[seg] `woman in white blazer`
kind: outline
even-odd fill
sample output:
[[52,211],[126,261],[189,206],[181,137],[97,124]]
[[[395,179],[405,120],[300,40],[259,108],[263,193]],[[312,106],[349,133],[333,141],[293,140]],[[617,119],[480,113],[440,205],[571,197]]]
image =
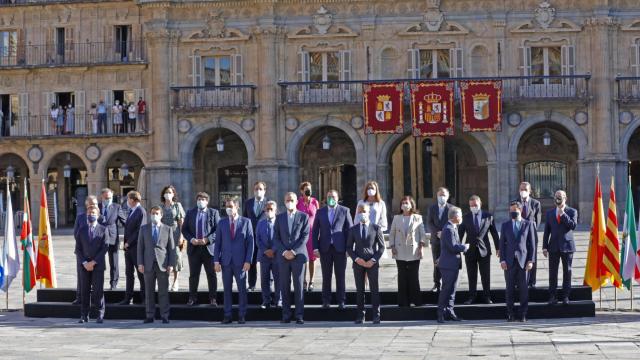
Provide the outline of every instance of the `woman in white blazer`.
[[411,305],[420,306],[422,303],[419,280],[419,269],[420,261],[423,256],[423,247],[427,247],[428,241],[423,222],[422,217],[418,212],[414,199],[410,196],[406,196],[402,198],[400,205],[401,209],[399,214],[394,216],[389,233],[389,245],[392,251],[393,257],[396,261],[398,272],[398,305],[402,307],[407,307]]

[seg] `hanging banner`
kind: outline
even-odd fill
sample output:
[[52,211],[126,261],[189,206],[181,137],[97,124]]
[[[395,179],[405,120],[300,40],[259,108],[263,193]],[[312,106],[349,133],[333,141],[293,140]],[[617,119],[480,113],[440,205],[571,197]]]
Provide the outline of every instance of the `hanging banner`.
[[365,129],[366,133],[403,133],[403,94],[404,88],[403,83],[399,83],[381,83],[363,84],[364,108]]
[[467,132],[480,131],[501,131],[501,111],[502,81],[489,80],[487,81],[460,81],[461,100],[463,131]]
[[420,136],[450,136],[454,135],[454,82],[450,81],[440,81],[438,82],[416,82],[410,84],[411,95],[411,104],[413,123],[413,135],[417,137]]

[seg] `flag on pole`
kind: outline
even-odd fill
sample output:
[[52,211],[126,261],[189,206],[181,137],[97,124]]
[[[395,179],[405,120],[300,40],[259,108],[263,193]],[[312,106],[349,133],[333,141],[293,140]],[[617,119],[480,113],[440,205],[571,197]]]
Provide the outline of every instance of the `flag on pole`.
[[593,205],[590,238],[584,277],[584,285],[592,287],[592,291],[598,290],[603,284],[603,280],[600,273],[602,256],[602,247],[604,246],[605,228],[604,211],[603,211],[601,186],[598,174],[596,176],[596,181]]
[[4,242],[2,256],[0,260],[0,268],[2,272],[0,276],[2,279],[0,282],[3,291],[7,292],[11,283],[17,276],[20,266],[19,253],[15,235],[15,230],[11,197],[10,194],[8,180],[7,182],[7,204],[4,237]]
[[21,234],[21,239],[23,254],[23,284],[24,292],[28,292],[36,286],[36,251],[32,233],[32,227],[30,210],[27,192],[27,182],[25,178],[24,187],[24,209]]
[[640,284],[640,258],[638,254],[639,247],[633,198],[631,187],[631,179],[629,178],[627,190],[627,198],[625,210],[621,256],[620,274],[622,283],[627,289],[631,289],[631,285],[633,278]]
[[53,288],[57,287],[54,256],[51,235],[51,231],[48,210],[47,199],[45,185],[43,179],[41,191],[39,227],[37,263],[36,268],[36,279],[40,281],[46,288]]
[[622,285],[619,271],[620,267],[620,251],[617,214],[616,201],[614,185],[614,178],[612,175],[611,182],[609,204],[607,216],[606,230],[605,234],[601,266],[600,270],[603,281],[609,280],[610,283],[617,288],[620,288]]

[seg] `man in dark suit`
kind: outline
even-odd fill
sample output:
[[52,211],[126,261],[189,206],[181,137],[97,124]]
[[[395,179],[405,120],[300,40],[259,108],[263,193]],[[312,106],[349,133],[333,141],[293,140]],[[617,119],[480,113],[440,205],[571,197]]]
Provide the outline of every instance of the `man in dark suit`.
[[138,241],[137,255],[138,271],[144,274],[146,296],[145,300],[146,308],[146,318],[143,323],[151,323],[154,321],[156,301],[155,300],[155,293],[156,281],[158,286],[158,298],[160,305],[160,314],[163,324],[169,324],[170,307],[168,291],[169,285],[169,276],[176,264],[177,257],[175,241],[173,237],[173,232],[171,228],[161,222],[163,210],[158,206],[154,206],[150,211],[150,223],[143,225],[140,229]]
[[239,294],[239,309],[238,324],[244,324],[247,310],[247,291],[246,280],[253,256],[254,248],[254,238],[252,225],[249,219],[239,216],[239,203],[236,197],[225,201],[227,217],[220,220],[216,230],[216,241],[214,247],[214,263],[216,272],[222,272],[224,289],[224,315],[223,324],[228,324],[232,322],[232,287],[234,278]]
[[291,282],[293,281],[295,304],[295,315],[297,324],[304,324],[303,316],[304,312],[304,295],[302,290],[304,275],[304,268],[305,264],[308,260],[308,256],[306,244],[309,237],[309,223],[307,214],[296,210],[297,200],[297,194],[290,192],[285,195],[284,201],[285,201],[286,212],[277,215],[276,220],[274,236],[274,251],[278,262],[280,278],[280,286],[282,293],[282,323],[289,323],[291,320],[291,299],[290,294]]
[[369,217],[370,205],[362,203],[358,206],[357,213],[357,223],[347,231],[346,249],[353,262],[353,268],[355,281],[357,292],[357,307],[358,313],[355,322],[357,324],[363,324],[365,316],[365,278],[368,279],[371,296],[371,301],[373,316],[373,324],[380,324],[380,301],[378,275],[379,271],[379,261],[385,250],[384,238],[381,230],[379,226],[370,222]]
[[[81,262],[77,261],[76,264],[77,277],[76,292],[76,297],[72,304],[73,305],[81,305],[81,282],[82,276],[83,266]],[[81,227],[85,225],[87,221],[87,212],[83,213],[76,216],[74,227],[74,238],[77,242],[79,233]],[[88,195],[85,201],[85,209],[87,209],[91,206],[97,206],[98,204],[97,197],[94,195]],[[101,219],[99,216],[98,220],[100,223]],[[74,254],[77,255],[75,249],[74,250]],[[76,255],[76,260],[80,260],[79,259]]]
[[557,190],[554,196],[555,209],[549,210],[546,214],[544,235],[543,236],[543,252],[544,256],[549,258],[549,291],[550,295],[549,304],[557,304],[556,294],[558,279],[558,267],[561,259],[563,271],[563,304],[568,305],[571,288],[572,266],[573,255],[576,250],[573,231],[577,224],[578,218],[578,214],[577,210],[566,205],[567,194],[562,190]]
[[[276,213],[277,205],[275,201],[267,201],[264,207],[266,218],[258,222],[255,235],[258,246],[258,253],[257,257],[260,264],[262,303],[261,307],[264,309],[274,306],[281,305],[281,294],[279,280],[279,275],[278,266],[273,248],[274,246],[273,241],[274,237]],[[271,280],[273,276],[274,291],[272,296],[271,289]]]
[[460,208],[452,206],[447,214],[448,220],[442,231],[441,246],[440,255],[436,263],[442,274],[442,287],[438,299],[437,319],[438,323],[443,323],[445,319],[456,321],[462,320],[454,313],[455,295],[458,277],[462,264],[460,253],[465,252],[469,249],[469,244],[461,244],[457,227],[462,221],[462,212]]
[[90,306],[90,295],[92,305],[98,308],[98,314],[97,323],[102,323],[105,311],[105,305],[103,292],[105,263],[105,255],[107,250],[107,246],[105,242],[105,228],[98,223],[99,211],[98,207],[93,205],[88,205],[87,212],[84,221],[80,223],[76,235],[75,252],[78,263],[82,264],[81,275],[81,291],[80,295],[81,305],[81,314],[80,323],[84,323],[88,322]]
[[[434,264],[440,255],[441,247],[441,233],[448,220],[447,217],[450,209],[452,205],[447,203],[449,196],[448,188],[440,187],[437,192],[437,203],[433,204],[428,210],[426,223],[427,229],[431,236],[430,241],[432,256]],[[441,286],[441,270],[436,266],[434,266],[433,273],[433,278],[434,284],[431,291],[436,292],[440,290]]]
[[471,304],[476,300],[477,288],[477,278],[479,269],[481,277],[483,292],[483,302],[487,304],[491,304],[490,289],[491,245],[489,238],[490,233],[497,253],[499,248],[499,237],[492,214],[481,210],[482,203],[479,196],[474,195],[469,198],[470,213],[464,216],[461,224],[458,228],[459,237],[462,241],[466,233],[466,242],[470,245],[469,250],[465,254],[465,261],[469,283],[469,299],[464,303],[468,305]]
[[519,201],[522,205],[522,209],[521,216],[526,220],[533,223],[533,225],[536,230],[534,233],[535,245],[535,250],[533,256],[533,267],[528,274],[528,286],[531,288],[535,288],[536,284],[537,264],[536,266],[537,260],[538,238],[537,227],[541,224],[542,210],[541,205],[539,201],[531,197],[531,186],[529,182],[522,181],[519,186],[519,198],[512,201]]
[[119,204],[113,202],[113,191],[107,187],[101,190],[102,200],[99,206],[101,216],[99,220],[101,225],[105,226],[106,230],[105,235],[105,240],[108,245],[108,255],[110,271],[110,289],[112,290],[116,289],[119,278],[119,265],[118,261],[119,235],[118,223],[124,223],[125,219],[121,218],[121,208]]
[[217,225],[220,219],[219,213],[217,210],[208,207],[209,200],[209,196],[206,192],[201,192],[196,195],[196,207],[187,211],[182,229],[182,235],[188,241],[187,252],[190,272],[189,281],[189,299],[186,305],[193,306],[197,304],[197,290],[199,282],[201,270],[203,266],[206,274],[208,285],[209,304],[214,307],[217,306],[217,278],[213,266],[213,256]]
[[134,284],[135,280],[134,274],[136,271],[140,286],[141,303],[145,298],[145,289],[144,276],[142,272],[137,271],[137,252],[138,238],[141,226],[147,223],[147,217],[145,209],[140,205],[141,199],[140,193],[136,191],[130,191],[127,195],[127,202],[129,209],[129,213],[126,219],[124,227],[124,241],[126,285],[125,298],[118,304],[123,305],[129,305],[133,297]]
[[314,253],[320,260],[323,280],[322,289],[323,308],[329,308],[331,301],[331,284],[333,271],[335,272],[336,282],[336,299],[340,309],[345,309],[346,295],[345,276],[347,260],[346,255],[346,239],[350,229],[353,225],[348,208],[338,204],[339,197],[337,190],[330,190],[327,194],[327,206],[318,210],[315,217],[312,236]]
[[500,243],[498,252],[500,257],[501,267],[505,272],[506,288],[507,320],[511,322],[515,321],[514,308],[514,297],[517,286],[519,290],[520,311],[519,320],[522,322],[527,322],[528,298],[527,275],[533,267],[535,248],[535,243],[534,234],[536,230],[533,222],[526,220],[522,217],[522,204],[516,200],[510,203],[510,216],[512,220],[504,222],[501,227]]
[[[254,184],[254,197],[247,200],[244,204],[242,216],[250,219],[252,226],[253,233],[256,235],[257,223],[265,218],[264,208],[269,199],[265,198],[266,188],[266,183],[259,181]],[[250,291],[254,291],[256,286],[257,280],[258,244],[256,242],[251,263],[251,267],[248,273],[248,288]]]

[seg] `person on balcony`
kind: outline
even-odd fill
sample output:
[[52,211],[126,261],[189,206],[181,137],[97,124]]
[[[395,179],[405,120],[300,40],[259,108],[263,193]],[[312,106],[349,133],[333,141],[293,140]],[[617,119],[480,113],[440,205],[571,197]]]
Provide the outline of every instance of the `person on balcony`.
[[122,114],[123,108],[119,100],[115,100],[115,102],[113,106],[112,105],[113,126],[113,130],[112,128],[113,133],[119,134],[124,132],[123,125],[123,118]]
[[107,133],[107,108],[103,100],[100,100],[98,106],[97,105],[98,127],[98,133],[105,134]]
[[55,103],[52,103],[50,110],[50,117],[52,121],[52,124],[54,133],[56,133],[57,127],[58,114],[59,110]]
[[55,121],[56,127],[56,133],[57,135],[61,135],[63,134],[65,118],[65,109],[61,106],[58,107],[56,122]]
[[73,106],[73,104],[69,104],[66,113],[65,133],[68,134],[73,134],[75,131],[75,109]]
[[147,132],[148,130],[146,120],[146,103],[141,96],[140,98],[139,96],[139,100],[137,104],[137,118],[142,132]]
[[136,132],[136,128],[137,106],[132,102],[130,102],[127,110],[128,114],[128,120],[129,128],[131,133],[135,133]]
[[98,122],[97,105],[94,103],[92,103],[89,112],[92,128],[92,134],[97,134],[98,132]]

